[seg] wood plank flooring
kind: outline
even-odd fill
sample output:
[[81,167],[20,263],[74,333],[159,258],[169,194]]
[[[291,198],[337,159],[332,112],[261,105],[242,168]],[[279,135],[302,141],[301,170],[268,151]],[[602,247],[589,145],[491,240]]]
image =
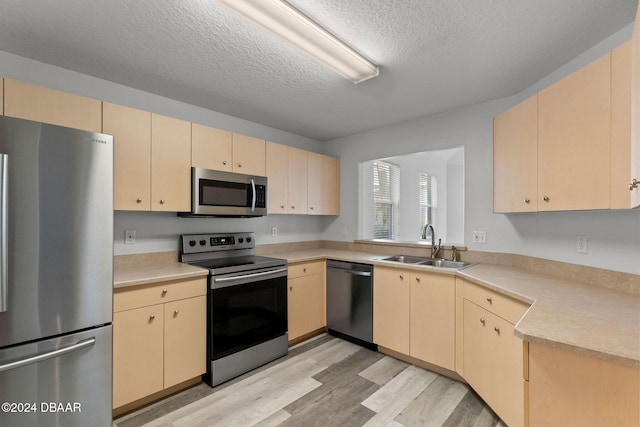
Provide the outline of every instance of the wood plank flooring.
[[288,355],[215,388],[202,384],[114,421],[113,427],[202,427],[207,426],[258,427],[343,427],[376,426],[393,427],[434,426],[505,427],[491,410],[467,385],[331,336],[323,335],[291,348]]

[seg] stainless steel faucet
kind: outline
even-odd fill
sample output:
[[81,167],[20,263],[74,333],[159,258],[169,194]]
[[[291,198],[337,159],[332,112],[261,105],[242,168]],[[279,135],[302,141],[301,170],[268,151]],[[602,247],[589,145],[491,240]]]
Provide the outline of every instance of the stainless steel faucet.
[[438,239],[438,245],[435,244],[435,231],[432,225],[431,224],[427,224],[423,227],[421,235],[421,239],[426,240],[427,232],[428,229],[431,229],[431,258],[435,258],[436,256],[439,252],[441,248],[441,239]]

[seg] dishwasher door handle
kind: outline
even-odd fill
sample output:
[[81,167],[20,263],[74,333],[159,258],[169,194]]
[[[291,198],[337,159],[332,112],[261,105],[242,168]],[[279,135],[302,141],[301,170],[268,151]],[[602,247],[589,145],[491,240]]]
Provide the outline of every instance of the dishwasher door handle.
[[348,269],[344,269],[335,267],[329,267],[328,270],[331,270],[345,273],[357,276],[369,277],[371,276],[371,272],[356,271]]

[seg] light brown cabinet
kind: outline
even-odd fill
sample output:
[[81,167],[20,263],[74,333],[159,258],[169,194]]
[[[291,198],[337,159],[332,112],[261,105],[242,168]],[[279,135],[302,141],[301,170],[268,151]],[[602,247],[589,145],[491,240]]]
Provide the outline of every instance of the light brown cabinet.
[[380,346],[408,355],[410,351],[410,322],[411,288],[410,273],[400,269],[376,266],[374,270],[374,302],[373,341]]
[[114,210],[136,210],[149,211],[151,207],[151,113],[144,111],[105,102],[103,106],[103,132],[114,136]]
[[3,115],[4,113],[4,78],[0,78],[0,115]]
[[315,215],[339,215],[340,211],[340,162],[337,158],[316,153],[308,152],[308,213]]
[[494,212],[498,213],[513,212],[534,212],[538,210],[537,180],[538,164],[537,160],[538,138],[538,99],[535,95],[494,118],[494,140],[493,144],[494,162]]
[[146,285],[132,288],[118,289],[114,292],[113,349],[113,407],[117,408],[203,374],[206,370],[206,279],[200,278]]
[[631,160],[629,155],[632,151],[631,126],[631,47],[631,40],[614,49],[611,53],[611,182],[611,209],[627,209],[631,207],[631,197],[632,193],[628,188],[631,181]]
[[167,211],[189,211],[191,202],[191,181],[190,177],[191,149],[191,123],[111,103],[103,103],[103,132],[114,136],[114,210]]
[[233,163],[232,172],[261,176],[266,176],[265,157],[265,140],[238,134],[234,133],[232,138],[233,142],[232,149]]
[[538,181],[539,211],[610,209],[611,152],[610,137],[611,103],[611,55],[607,54],[542,91],[538,95]]
[[25,83],[10,79],[4,79],[4,115],[19,118],[68,127],[94,132],[102,132],[102,105],[101,101],[38,86]]
[[307,151],[271,142],[266,142],[266,175],[269,179],[268,214],[307,214]]
[[433,273],[420,273],[415,272],[411,273],[410,308],[410,356],[453,371],[455,366],[455,276]]
[[632,146],[631,151],[631,174],[630,172],[631,183],[636,182],[635,186],[630,184],[631,194],[630,207],[640,207],[640,6],[637,10],[632,39],[631,68],[631,142]]
[[524,363],[527,353],[525,344],[514,335],[514,325],[526,312],[528,305],[462,279],[457,278],[462,283],[459,288],[463,293],[457,297],[462,299],[461,328],[462,336],[457,338],[462,349],[463,377],[475,390],[509,426],[522,426],[525,422],[525,370]]
[[191,166],[201,168],[231,172],[233,167],[233,134],[230,132],[194,123],[192,123],[191,158]]
[[293,341],[299,338],[322,329],[326,326],[325,304],[325,261],[320,261],[292,264],[288,268],[288,340]]
[[191,123],[169,117],[152,114],[151,121],[151,210],[156,211],[182,212],[191,210]]

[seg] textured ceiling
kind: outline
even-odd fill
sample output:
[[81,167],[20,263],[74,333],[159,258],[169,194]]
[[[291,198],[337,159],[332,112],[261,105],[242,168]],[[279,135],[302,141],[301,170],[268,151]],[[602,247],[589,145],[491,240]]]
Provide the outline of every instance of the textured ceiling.
[[298,51],[211,0],[57,0],[0,0],[0,50],[37,60],[319,140],[330,139],[519,92],[634,20],[638,0],[290,0],[298,7],[381,66],[380,76],[356,85],[311,60]]

